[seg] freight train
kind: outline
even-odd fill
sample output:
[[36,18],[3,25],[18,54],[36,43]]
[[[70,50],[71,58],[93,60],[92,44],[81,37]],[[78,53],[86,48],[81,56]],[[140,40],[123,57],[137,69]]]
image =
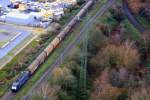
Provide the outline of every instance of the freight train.
[[12,83],[11,88],[12,92],[16,92],[20,90],[20,89],[30,78],[36,71],[36,70],[40,68],[40,66],[52,52],[60,43],[65,37],[65,36],[69,34],[70,31],[74,26],[78,21],[79,23],[80,18],[84,16],[84,15],[93,4],[94,2],[94,0],[88,0],[84,7],[79,11],[76,15],[68,24],[53,40],[52,41],[43,51],[31,64],[26,70],[27,71],[23,71],[19,77]]

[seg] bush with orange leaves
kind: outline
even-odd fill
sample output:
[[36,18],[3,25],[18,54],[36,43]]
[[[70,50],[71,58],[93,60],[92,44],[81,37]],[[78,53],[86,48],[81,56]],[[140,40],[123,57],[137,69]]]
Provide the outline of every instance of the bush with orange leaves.
[[118,68],[118,69],[121,68],[130,68],[128,69],[132,68],[131,69],[135,67],[140,63],[138,50],[134,47],[133,48],[134,44],[135,43],[127,41],[123,44],[115,45],[114,44],[110,44],[108,45],[99,52],[91,61],[92,65],[99,66],[99,67],[103,67]]
[[134,89],[136,90],[132,91],[131,95],[129,96],[129,100],[150,100],[150,87],[145,87],[147,88]]
[[71,75],[71,71],[67,68],[65,67],[61,68],[57,67],[59,68],[55,68],[52,72],[52,74],[50,82],[53,86],[53,83],[55,85],[56,84],[60,85],[65,84],[65,82],[71,78],[74,78],[72,74]]
[[123,88],[112,87],[112,86],[109,82],[109,78],[108,69],[105,69],[101,74],[96,80],[94,83],[94,90],[91,95],[91,100],[118,100],[119,97],[124,94],[127,93],[127,89]]
[[131,10],[132,8],[132,12],[136,14],[138,14],[141,9],[143,5],[141,2],[141,0],[125,0],[127,1],[130,8]]
[[138,14],[143,8],[147,8],[149,6],[150,2],[149,0],[125,0],[127,1],[129,6],[133,13]]

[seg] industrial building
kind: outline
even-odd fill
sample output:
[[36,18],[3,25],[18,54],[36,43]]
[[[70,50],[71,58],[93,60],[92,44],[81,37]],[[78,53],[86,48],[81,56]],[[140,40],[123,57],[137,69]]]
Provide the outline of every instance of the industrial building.
[[13,23],[21,25],[28,25],[33,22],[34,22],[35,18],[33,15],[29,14],[19,13],[15,13],[11,12],[7,14],[6,17],[5,21],[8,23]]
[[65,15],[64,10],[65,9],[69,8],[73,6],[77,3],[76,0],[56,0],[52,2],[39,2],[31,0],[0,0],[0,4],[2,8],[1,10],[0,19],[1,22],[11,23],[21,25],[26,25],[36,27],[46,27],[51,23],[53,19],[58,19],[58,20],[63,16]]
[[11,4],[11,1],[9,0],[0,0],[0,3],[1,7],[6,7]]

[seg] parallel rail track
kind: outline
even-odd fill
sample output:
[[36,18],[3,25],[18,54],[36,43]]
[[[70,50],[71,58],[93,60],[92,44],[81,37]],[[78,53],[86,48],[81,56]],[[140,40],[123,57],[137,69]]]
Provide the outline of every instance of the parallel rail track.
[[128,19],[131,23],[139,32],[143,33],[145,30],[145,29],[138,20],[132,13],[129,8],[126,0],[123,0],[123,8],[124,12]]

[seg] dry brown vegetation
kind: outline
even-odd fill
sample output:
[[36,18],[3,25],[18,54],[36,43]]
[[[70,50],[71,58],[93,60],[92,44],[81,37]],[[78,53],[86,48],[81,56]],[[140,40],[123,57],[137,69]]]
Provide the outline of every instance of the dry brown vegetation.
[[122,45],[116,45],[110,44],[108,45],[100,51],[92,61],[93,64],[94,62],[94,65],[97,65],[105,67],[120,68],[122,67],[129,68],[129,69],[137,66],[140,61],[139,60],[139,54],[137,49],[135,48],[133,48],[133,43],[131,42],[132,43],[128,42],[126,42]]
[[68,78],[69,75],[70,77],[70,72],[71,74],[70,70],[65,67],[63,68],[58,68],[60,67],[56,68],[55,68],[52,73],[51,79],[51,81],[52,79],[51,84],[57,84],[65,82],[65,80],[69,79]]
[[150,98],[150,87],[144,87],[146,88],[142,88],[133,90],[129,99],[130,100],[149,100]]
[[[111,10],[113,15],[114,15],[113,18],[118,22],[114,24],[113,23],[111,30],[109,30],[110,28],[106,25],[108,24],[101,25],[97,24],[95,28],[99,28],[104,36],[101,40],[104,42],[101,42],[97,41],[98,35],[96,35],[94,39],[91,41],[93,42],[97,52],[93,54],[95,54],[89,61],[90,66],[89,67],[88,72],[92,73],[92,79],[96,79],[93,83],[94,88],[92,92],[91,93],[91,100],[148,100],[149,93],[149,89],[140,94],[140,92],[143,88],[144,86],[148,86],[147,80],[144,76],[149,75],[149,68],[144,67],[143,60],[141,60],[142,55],[146,53],[146,59],[150,58],[149,54],[150,50],[150,36],[149,32],[147,32],[143,33],[143,39],[141,39],[140,44],[134,41],[129,41],[125,36],[124,38],[122,34],[124,33],[125,28],[119,27],[117,26],[122,25],[122,23],[119,16],[122,15],[121,10],[119,12],[118,7],[115,7],[115,9]],[[138,14],[143,7],[146,7],[146,3],[150,1],[148,0],[128,0],[129,5],[133,11],[133,12]],[[140,89],[133,91],[131,91],[137,88],[141,88],[141,90]],[[113,13],[117,11],[116,15]],[[95,32],[95,34],[100,34],[97,32]],[[119,39],[115,38],[116,35]],[[141,53],[141,49],[142,47],[142,51]],[[135,95],[139,95],[139,97],[137,96]],[[115,42],[112,41],[115,40]],[[106,40],[108,41],[103,41]],[[146,95],[143,94],[145,93]],[[141,97],[140,99],[138,98]]]
[[93,91],[91,96],[91,100],[117,100],[118,96],[119,96],[124,93],[128,91],[124,88],[120,88],[114,87],[109,83],[109,74],[108,69],[105,69],[101,74],[96,80],[94,83],[94,91]]
[[130,8],[131,8],[133,12],[137,14],[141,9],[143,6],[143,2],[142,4],[141,0],[127,0],[128,3]]
[[47,83],[43,83],[38,89],[36,89],[31,98],[31,100],[58,100],[58,98],[57,94],[60,88],[59,86],[49,86],[51,85]]
[[142,8],[147,8],[149,6],[150,2],[149,0],[125,0],[128,2],[129,6],[132,10],[133,13],[138,14]]

